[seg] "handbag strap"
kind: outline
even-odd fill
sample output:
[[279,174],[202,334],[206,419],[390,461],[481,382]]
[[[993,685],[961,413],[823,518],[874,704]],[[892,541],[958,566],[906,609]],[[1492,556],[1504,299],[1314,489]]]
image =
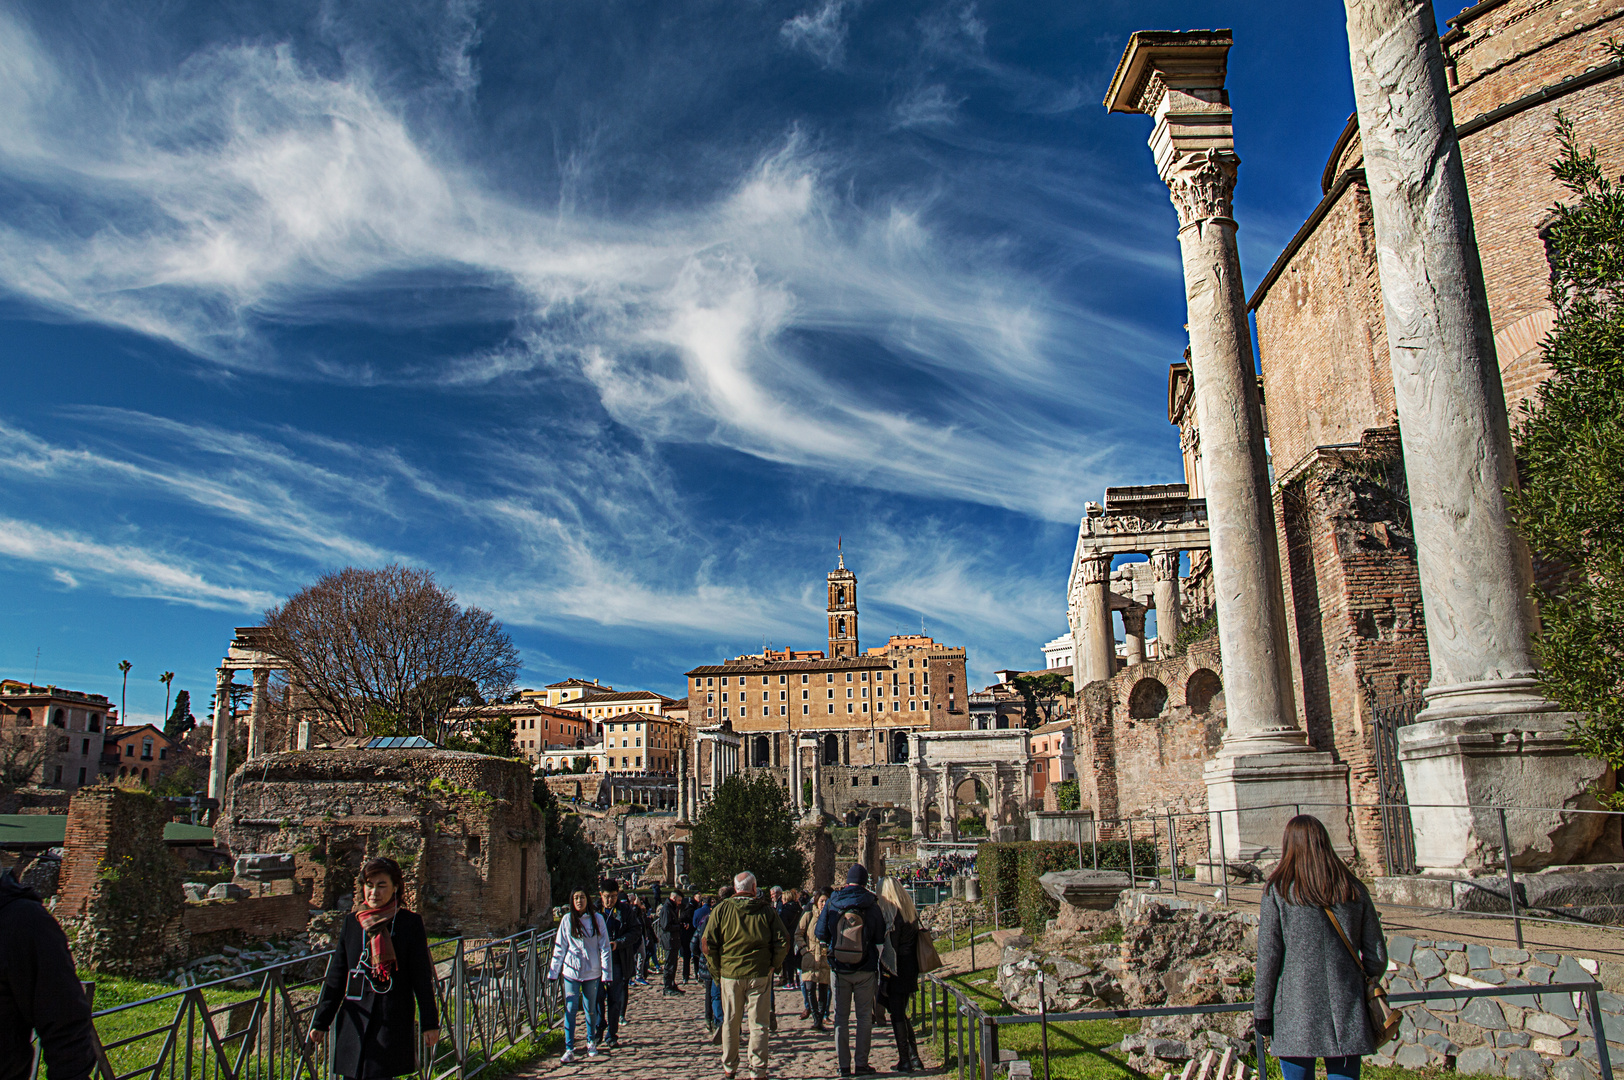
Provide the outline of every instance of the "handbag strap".
[[1327,906],[1322,908],[1352,958],[1353,958],[1368,986],[1373,984],[1377,981],[1364,973],[1362,959],[1344,930],[1331,907]]

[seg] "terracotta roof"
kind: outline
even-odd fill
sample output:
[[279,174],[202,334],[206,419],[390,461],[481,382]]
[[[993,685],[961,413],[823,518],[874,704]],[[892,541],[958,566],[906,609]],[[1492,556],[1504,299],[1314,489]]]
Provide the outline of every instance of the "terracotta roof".
[[552,684],[547,684],[546,689],[555,689],[570,688],[578,686],[585,687],[594,687],[605,690],[612,690],[612,687],[605,687],[595,681],[572,677]]
[[570,702],[571,705],[597,705],[636,700],[646,700],[653,699],[669,704],[673,700],[657,693],[645,690],[631,690],[629,691],[618,691],[592,695]]

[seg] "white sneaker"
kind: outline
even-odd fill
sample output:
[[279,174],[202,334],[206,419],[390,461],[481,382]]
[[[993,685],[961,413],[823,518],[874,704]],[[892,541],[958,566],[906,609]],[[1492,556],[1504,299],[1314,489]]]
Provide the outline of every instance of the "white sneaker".
[[561,1062],[566,1064],[575,1061],[575,1053],[572,1047],[564,1050],[561,1058]]
[[596,1058],[600,1056],[600,1049],[594,1044],[589,1042],[586,1053],[589,1058]]

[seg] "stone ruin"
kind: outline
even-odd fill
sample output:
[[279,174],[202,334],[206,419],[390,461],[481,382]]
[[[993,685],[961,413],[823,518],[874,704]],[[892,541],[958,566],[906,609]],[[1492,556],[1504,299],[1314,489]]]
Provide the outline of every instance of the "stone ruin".
[[280,887],[248,889],[225,883],[206,891],[183,882],[183,864],[166,846],[162,833],[171,816],[164,802],[146,793],[109,785],[94,785],[76,792],[69,807],[60,889],[53,901],[55,914],[68,933],[78,965],[89,971],[151,977],[211,958],[251,951],[267,940],[293,938],[304,931],[310,915],[309,893],[297,890],[291,881],[279,881]]
[[532,774],[522,762],[469,753],[430,749],[355,749],[280,753],[256,759],[231,777],[226,804],[216,823],[216,837],[234,852],[292,853],[295,879],[319,909],[345,909],[352,903],[360,867],[367,858],[381,855],[396,859],[404,873],[404,904],[421,914],[430,933],[489,935],[511,933],[549,919],[551,899],[540,814],[532,802]]

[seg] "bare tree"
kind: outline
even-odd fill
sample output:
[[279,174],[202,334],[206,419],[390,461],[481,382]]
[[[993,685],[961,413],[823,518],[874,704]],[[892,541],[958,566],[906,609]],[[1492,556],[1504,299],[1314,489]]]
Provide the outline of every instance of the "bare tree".
[[15,787],[29,783],[50,755],[48,733],[19,725],[0,729],[0,787]]
[[350,732],[407,731],[438,737],[446,712],[456,705],[479,704],[510,690],[520,667],[519,653],[499,621],[491,613],[475,607],[465,608],[427,572],[393,564],[379,569],[348,568],[326,576],[265,613],[268,647],[288,665],[290,679],[313,705]]

